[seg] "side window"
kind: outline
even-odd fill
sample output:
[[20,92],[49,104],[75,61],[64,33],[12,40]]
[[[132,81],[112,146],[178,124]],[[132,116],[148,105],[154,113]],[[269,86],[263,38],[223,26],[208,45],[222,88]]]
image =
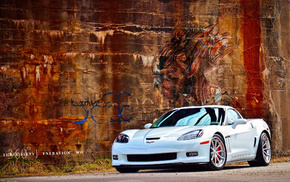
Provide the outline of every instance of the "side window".
[[229,109],[227,112],[227,121],[229,125],[230,123],[230,125],[234,123],[234,121],[241,118],[240,116],[235,110]]

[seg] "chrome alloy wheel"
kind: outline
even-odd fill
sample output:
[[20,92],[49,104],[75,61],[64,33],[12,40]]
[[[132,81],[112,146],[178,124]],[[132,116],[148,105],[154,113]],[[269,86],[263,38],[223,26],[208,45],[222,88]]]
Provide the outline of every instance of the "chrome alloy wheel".
[[269,138],[266,133],[262,133],[261,139],[262,141],[262,152],[264,160],[266,163],[270,163],[271,157],[271,147]]
[[211,162],[214,166],[218,168],[222,167],[225,163],[226,159],[226,151],[224,143],[220,137],[215,136],[212,138],[211,145],[211,150],[210,148],[211,156]]

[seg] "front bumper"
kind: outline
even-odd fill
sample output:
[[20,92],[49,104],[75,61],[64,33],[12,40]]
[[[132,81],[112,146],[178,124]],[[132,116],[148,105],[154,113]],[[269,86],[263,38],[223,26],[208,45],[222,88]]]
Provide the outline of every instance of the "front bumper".
[[[130,142],[126,144],[122,143],[114,143],[112,149],[112,165],[115,167],[124,167],[128,168],[132,167],[137,168],[152,168],[166,166],[177,166],[183,164],[201,164],[209,162],[210,142],[204,142],[210,140],[198,139],[183,141],[157,141],[153,143],[141,143],[143,144],[138,143]],[[160,159],[156,159],[145,161],[128,161],[128,155],[156,155],[160,154],[161,155],[171,154],[176,152],[176,158],[172,159],[166,159],[164,160]],[[193,152],[198,155],[190,156],[186,153]],[[199,144],[203,142],[206,144]]]

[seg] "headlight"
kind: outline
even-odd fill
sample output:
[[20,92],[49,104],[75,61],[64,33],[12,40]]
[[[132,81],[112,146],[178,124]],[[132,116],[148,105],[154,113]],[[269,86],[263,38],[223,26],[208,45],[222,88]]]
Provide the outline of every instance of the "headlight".
[[203,134],[203,130],[195,130],[190,132],[189,132],[185,134],[184,134],[177,139],[178,141],[189,140],[190,140],[201,137]]
[[129,139],[129,136],[125,134],[121,134],[123,133],[119,134],[115,141],[118,143],[128,143]]

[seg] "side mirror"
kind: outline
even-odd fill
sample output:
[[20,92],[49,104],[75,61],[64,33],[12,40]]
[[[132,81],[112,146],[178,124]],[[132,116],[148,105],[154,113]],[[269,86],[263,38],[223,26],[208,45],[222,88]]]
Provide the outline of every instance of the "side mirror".
[[146,129],[149,129],[152,125],[152,123],[148,123],[144,125],[145,130]]
[[247,120],[243,119],[239,119],[235,120],[235,121],[232,126],[233,129],[235,129],[237,125],[242,124],[246,124],[247,122]]

